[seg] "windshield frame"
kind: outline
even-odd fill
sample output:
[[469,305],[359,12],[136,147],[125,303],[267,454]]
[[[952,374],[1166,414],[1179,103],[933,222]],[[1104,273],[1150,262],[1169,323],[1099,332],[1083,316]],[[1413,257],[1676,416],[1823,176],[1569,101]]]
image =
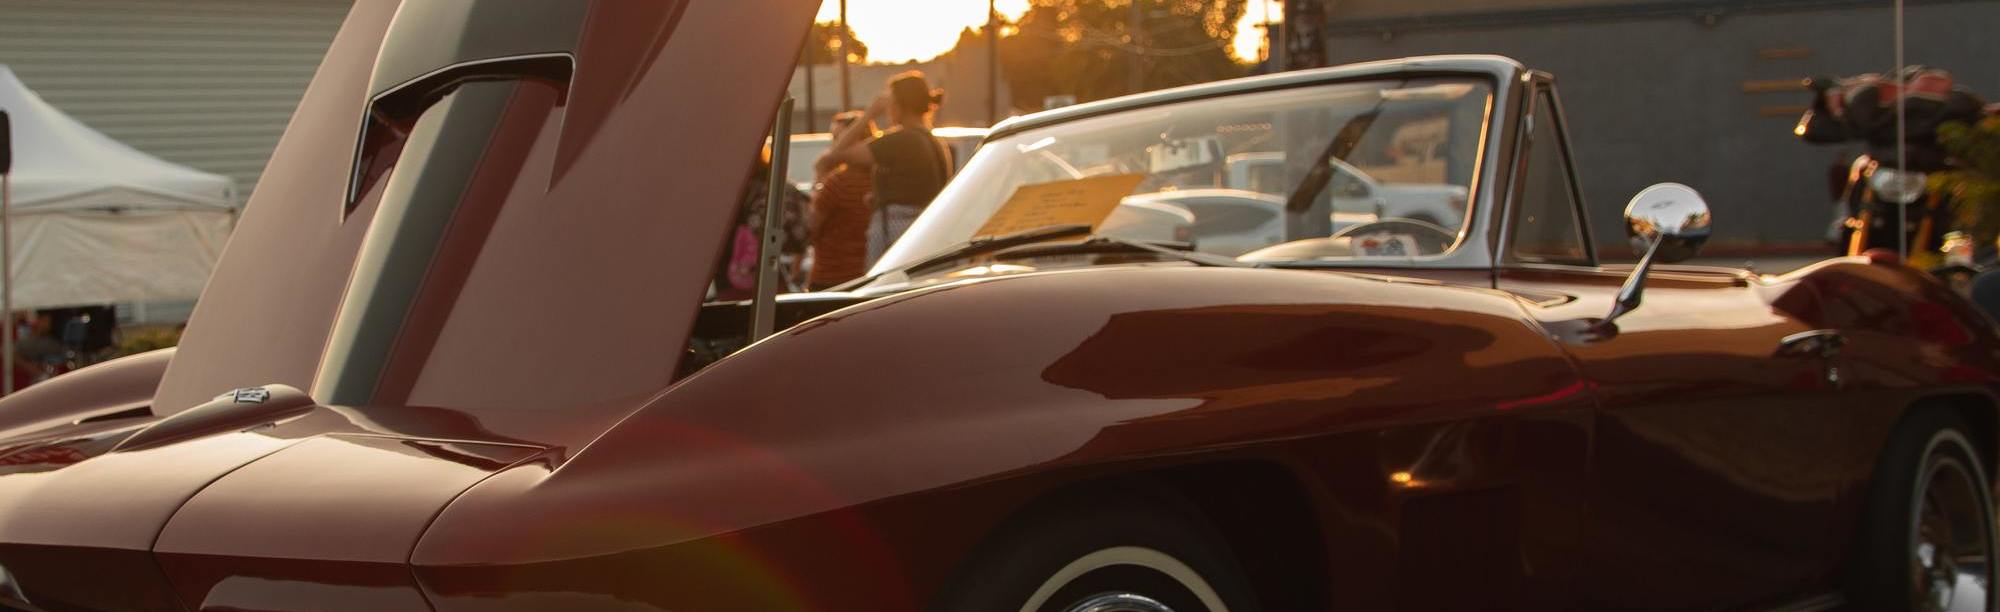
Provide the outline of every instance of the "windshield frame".
[[[1506,184],[1500,169],[1509,166],[1506,144],[1514,138],[1512,122],[1504,119],[1515,114],[1528,69],[1511,59],[1495,56],[1438,56],[1376,62],[1250,78],[1179,88],[1091,103],[1007,120],[994,128],[969,164],[976,164],[994,142],[1087,119],[1143,111],[1157,107],[1284,90],[1371,81],[1440,78],[1464,78],[1485,81],[1490,88],[1473,175],[1467,188],[1469,213],[1455,247],[1444,254],[1400,259],[1345,259],[1311,260],[1283,263],[1288,267],[1472,269],[1493,269],[1494,257],[1496,207],[1504,205],[1504,188],[1493,188]],[[926,254],[897,254],[898,258],[883,258],[869,273],[878,274]],[[893,280],[885,277],[872,285]]]

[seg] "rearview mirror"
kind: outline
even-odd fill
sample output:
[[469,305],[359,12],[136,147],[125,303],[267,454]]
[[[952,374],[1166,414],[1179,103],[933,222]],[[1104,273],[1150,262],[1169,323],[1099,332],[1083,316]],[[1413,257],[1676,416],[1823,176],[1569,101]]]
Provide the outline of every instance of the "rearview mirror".
[[1149,171],[1156,173],[1165,173],[1213,165],[1218,162],[1220,144],[1212,137],[1199,137],[1195,138],[1172,140],[1148,147],[1147,152],[1149,156]]
[[1627,231],[1635,247],[1643,256],[1617,295],[1612,312],[1596,326],[1600,332],[1607,331],[1616,319],[1638,308],[1642,302],[1644,286],[1650,270],[1656,262],[1676,263],[1690,259],[1697,254],[1710,235],[1712,216],[1704,199],[1693,188],[1675,183],[1663,183],[1644,189],[1629,202],[1625,212]]

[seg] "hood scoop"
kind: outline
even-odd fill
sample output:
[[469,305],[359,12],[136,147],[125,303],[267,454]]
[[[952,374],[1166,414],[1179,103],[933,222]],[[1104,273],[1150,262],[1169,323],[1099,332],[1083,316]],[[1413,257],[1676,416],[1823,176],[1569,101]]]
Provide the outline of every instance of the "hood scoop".
[[311,397],[295,388],[281,385],[238,389],[222,395],[209,402],[165,418],[139,431],[114,448],[112,452],[137,451],[213,435],[236,432],[281,421],[311,412],[316,406]]

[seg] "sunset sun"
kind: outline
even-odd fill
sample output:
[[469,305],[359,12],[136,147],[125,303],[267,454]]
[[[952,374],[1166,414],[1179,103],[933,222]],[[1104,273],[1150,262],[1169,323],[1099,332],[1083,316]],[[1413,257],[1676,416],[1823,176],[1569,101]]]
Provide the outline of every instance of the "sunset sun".
[[[951,50],[963,28],[983,26],[986,21],[987,0],[848,0],[848,19],[856,37],[868,47],[869,61],[877,63],[897,63],[928,60]],[[1237,58],[1255,62],[1262,48],[1263,32],[1261,28],[1268,10],[1272,19],[1278,18],[1278,3],[1266,0],[1248,0],[1232,48]],[[1027,10],[1030,0],[997,0],[996,9],[1010,19],[1017,18]],[[825,0],[817,19],[822,22],[838,21],[839,16],[839,0]]]

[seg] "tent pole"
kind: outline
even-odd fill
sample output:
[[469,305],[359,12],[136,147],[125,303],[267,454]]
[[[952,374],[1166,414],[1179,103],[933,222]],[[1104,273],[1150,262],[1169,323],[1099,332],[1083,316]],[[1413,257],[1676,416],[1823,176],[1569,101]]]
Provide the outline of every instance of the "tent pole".
[[11,173],[0,174],[0,311],[6,312],[6,329],[0,335],[0,369],[4,369],[4,373],[0,373],[0,395],[11,395],[14,391],[15,355],[16,335],[18,327],[15,323],[13,315],[11,260]]

